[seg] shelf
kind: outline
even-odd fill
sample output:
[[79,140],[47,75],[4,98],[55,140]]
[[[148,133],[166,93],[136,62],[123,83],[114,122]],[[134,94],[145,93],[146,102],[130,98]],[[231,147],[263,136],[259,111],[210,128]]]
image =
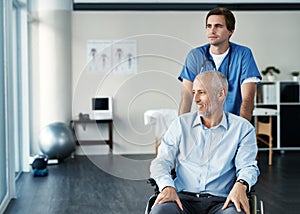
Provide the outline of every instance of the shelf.
[[87,139],[83,140],[79,140],[77,139],[78,144],[81,145],[104,145],[109,144],[109,142],[108,144],[109,140],[85,140]]
[[290,105],[300,105],[300,103],[298,102],[287,102],[285,103],[280,103],[281,106]]
[[278,104],[276,103],[256,103],[256,106],[269,106],[274,105],[275,106]]
[[[290,81],[263,81],[259,83],[258,82],[257,87],[255,103],[255,108],[268,108],[272,109],[277,110],[277,116],[274,116],[272,121],[273,145],[273,150],[300,150],[300,134],[297,123],[300,119],[300,82]],[[260,146],[259,150],[266,150],[268,149]]]

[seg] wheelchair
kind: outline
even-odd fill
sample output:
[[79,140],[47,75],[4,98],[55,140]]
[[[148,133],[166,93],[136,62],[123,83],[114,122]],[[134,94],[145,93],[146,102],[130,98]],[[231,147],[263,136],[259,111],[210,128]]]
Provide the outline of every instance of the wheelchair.
[[[253,214],[264,214],[264,212],[263,201],[260,200],[258,205],[258,200],[256,195],[254,193],[253,195],[253,190],[248,193],[248,197],[250,206],[250,213]],[[154,193],[148,200],[145,211],[145,214],[149,214],[158,194],[159,194],[159,189],[154,179],[150,178],[147,181],[147,183],[154,187]]]

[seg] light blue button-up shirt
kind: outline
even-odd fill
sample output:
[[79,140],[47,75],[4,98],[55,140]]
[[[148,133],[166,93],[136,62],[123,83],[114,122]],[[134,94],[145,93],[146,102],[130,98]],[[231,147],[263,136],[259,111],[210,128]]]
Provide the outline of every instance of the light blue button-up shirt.
[[[250,187],[256,183],[259,172],[256,159],[257,149],[255,129],[252,124],[245,119],[230,113],[224,113],[220,124],[214,127],[208,128],[204,126],[197,112],[182,115],[173,121],[165,135],[159,148],[157,157],[152,162],[150,167],[151,177],[155,179],[161,191],[165,186],[171,186],[175,187],[177,192],[186,191],[196,193],[208,193],[216,196],[227,197],[237,179],[242,179],[246,181]],[[176,161],[176,170],[177,176],[174,181],[169,173],[173,169]]]

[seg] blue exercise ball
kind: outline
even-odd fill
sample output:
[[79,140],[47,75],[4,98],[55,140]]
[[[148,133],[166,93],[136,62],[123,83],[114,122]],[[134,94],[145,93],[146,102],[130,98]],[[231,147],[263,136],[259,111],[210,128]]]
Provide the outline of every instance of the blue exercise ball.
[[74,134],[70,128],[70,127],[65,124],[66,123],[59,122],[55,122],[57,123],[52,123],[48,125],[42,129],[39,138],[39,146],[41,150],[44,154],[48,156],[49,159],[53,159],[55,158],[60,160],[64,159],[69,156],[74,152],[76,147],[76,143]]

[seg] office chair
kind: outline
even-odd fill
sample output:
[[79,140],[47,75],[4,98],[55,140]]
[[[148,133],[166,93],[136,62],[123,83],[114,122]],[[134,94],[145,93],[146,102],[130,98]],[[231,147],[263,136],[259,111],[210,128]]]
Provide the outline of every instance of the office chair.
[[[253,214],[264,214],[263,200],[262,202],[261,200],[259,206],[258,207],[257,196],[254,194],[252,194],[253,190],[248,193],[249,202],[250,206],[250,213]],[[147,183],[154,187],[154,193],[148,200],[145,211],[145,214],[149,214],[159,192],[159,188],[154,179],[151,178],[147,180]]]
[[[257,118],[256,123],[256,135],[258,144],[260,142],[268,146],[269,148],[269,152],[268,165],[272,165],[272,156],[273,154],[272,149],[273,145],[272,128],[272,116],[268,116],[268,121],[259,120],[259,118]],[[268,140],[267,140],[261,136],[267,136],[268,138]]]

